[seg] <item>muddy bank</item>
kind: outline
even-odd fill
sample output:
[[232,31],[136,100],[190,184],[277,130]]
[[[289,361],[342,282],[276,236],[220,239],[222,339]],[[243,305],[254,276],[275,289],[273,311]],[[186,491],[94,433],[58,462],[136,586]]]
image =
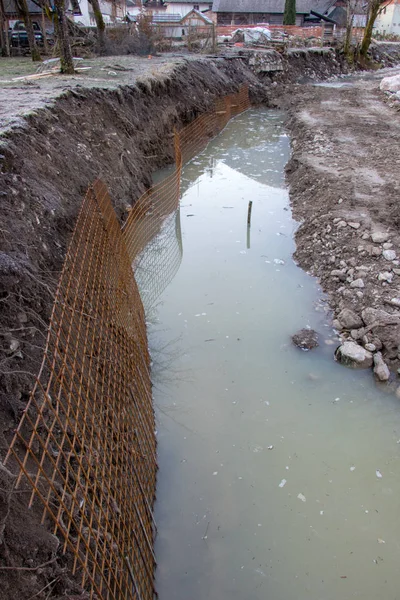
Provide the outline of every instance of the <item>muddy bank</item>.
[[[400,158],[399,154],[400,114],[385,104],[384,94],[378,90],[381,76],[363,78],[351,85],[345,84],[341,87],[326,87],[304,86],[297,89],[292,98],[288,125],[292,136],[292,157],[286,169],[295,218],[301,223],[296,235],[296,259],[302,267],[320,279],[334,313],[334,325],[340,333],[343,340],[352,340],[373,354],[380,352],[393,373],[393,389],[397,387],[395,374],[400,365],[400,218],[398,203],[400,191]],[[380,370],[381,358],[378,353],[375,358],[375,375],[380,380],[387,380],[387,370]],[[372,357],[365,362],[365,366],[371,366]]]

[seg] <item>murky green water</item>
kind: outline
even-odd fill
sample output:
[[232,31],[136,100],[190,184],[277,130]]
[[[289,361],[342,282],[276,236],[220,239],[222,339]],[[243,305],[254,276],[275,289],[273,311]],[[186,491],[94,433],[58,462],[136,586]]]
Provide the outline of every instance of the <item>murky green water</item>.
[[[332,339],[317,282],[292,263],[294,222],[291,217],[283,170],[289,155],[289,140],[282,126],[282,114],[266,110],[252,110],[233,120],[205,152],[184,168],[181,213],[170,217],[160,239],[147,249],[143,265],[156,264],[154,277],[146,278],[150,343],[154,362],[154,393],[158,424],[159,471],[156,509],[158,570],[156,584],[161,600],[296,600],[399,599],[400,550],[400,401],[375,389],[370,372],[353,372],[334,364]],[[321,333],[321,348],[306,354],[291,346],[290,335],[307,324]],[[248,200],[253,202],[251,230],[248,236],[247,221]],[[174,277],[166,288],[166,269]]]

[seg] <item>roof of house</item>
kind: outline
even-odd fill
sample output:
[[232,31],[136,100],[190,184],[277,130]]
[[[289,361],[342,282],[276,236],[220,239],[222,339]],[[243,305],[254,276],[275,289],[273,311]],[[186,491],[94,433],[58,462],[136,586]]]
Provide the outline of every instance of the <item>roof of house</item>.
[[213,21],[203,13],[195,9],[193,9],[183,17],[182,18],[181,22],[183,23],[187,20],[194,16],[202,21],[206,24],[208,25],[213,24]]
[[[16,4],[15,0],[4,0],[4,10],[6,15],[18,15],[19,13]],[[42,8],[37,4],[31,0],[27,0],[28,9],[30,14],[42,14]]]
[[199,0],[195,1],[191,0],[165,0],[166,4],[173,4],[177,3],[182,4],[189,4],[192,6],[195,4],[208,4],[206,5],[212,4],[212,0]]
[[[213,12],[219,13],[223,12],[232,13],[267,13],[284,14],[285,0],[213,0]],[[334,5],[334,0],[296,0],[296,14],[309,14],[311,10],[315,10],[323,15],[333,3]]]
[[159,14],[153,14],[152,18],[152,22],[155,23],[180,23],[182,16],[179,14],[163,14],[157,13]]
[[152,18],[152,23],[159,24],[164,24],[169,23],[174,25],[179,24],[183,24],[193,16],[208,25],[213,24],[212,20],[198,10],[193,9],[182,17],[182,15],[178,14],[154,14]]

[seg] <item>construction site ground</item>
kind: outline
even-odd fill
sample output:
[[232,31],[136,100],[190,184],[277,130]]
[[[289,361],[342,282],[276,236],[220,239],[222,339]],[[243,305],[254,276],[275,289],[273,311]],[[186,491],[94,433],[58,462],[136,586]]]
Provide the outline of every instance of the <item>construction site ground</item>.
[[[2,345],[0,349],[0,459],[4,458],[40,366],[56,284],[81,201],[89,184],[100,174],[109,187],[119,219],[123,222],[133,202],[151,182],[151,172],[171,162],[173,155],[171,131],[209,109],[215,99],[247,82],[252,101],[288,110],[287,128],[292,140],[292,156],[286,169],[294,216],[298,221],[295,258],[304,269],[319,277],[335,317],[345,307],[360,315],[364,309],[383,309],[391,315],[391,321],[362,334],[378,348],[382,344],[384,356],[394,371],[399,367],[400,326],[397,322],[398,309],[391,300],[400,297],[400,265],[395,262],[400,254],[400,113],[378,88],[381,78],[400,69],[347,78],[339,74],[348,70],[335,56],[313,56],[304,71],[302,57],[295,58],[290,71],[257,77],[243,61],[167,54],[157,57],[110,57],[82,60],[83,66],[92,67],[71,77],[56,75],[16,79],[37,72],[29,58],[0,59],[0,196],[2,201],[0,239],[0,285]],[[15,472],[0,465],[0,568],[0,596],[4,598],[47,598],[47,586],[54,581],[50,598],[68,599],[82,593],[78,584],[69,575],[66,558],[60,556],[58,540],[40,525],[40,510],[26,511],[27,483],[14,495]],[[337,78],[327,87],[314,85],[318,79],[331,76]],[[385,242],[374,242],[371,235],[382,231]],[[340,327],[343,338],[360,335]],[[397,257],[389,261],[382,252],[390,249]]]

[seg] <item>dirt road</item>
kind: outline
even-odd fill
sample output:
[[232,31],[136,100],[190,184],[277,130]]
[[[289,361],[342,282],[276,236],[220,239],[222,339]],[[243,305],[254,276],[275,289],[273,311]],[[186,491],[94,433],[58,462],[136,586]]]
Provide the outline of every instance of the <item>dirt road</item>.
[[[372,350],[380,350],[392,369],[399,367],[400,321],[400,186],[400,112],[386,103],[384,94],[379,90],[379,82],[386,73],[382,72],[337,81],[330,84],[299,86],[291,101],[289,126],[292,136],[293,153],[287,169],[295,218],[302,222],[296,236],[297,248],[295,257],[301,266],[320,278],[323,288],[327,293],[336,318],[334,324],[345,339],[357,340],[359,344]],[[347,312],[343,313],[342,309],[350,309],[363,317],[361,321]],[[400,69],[391,69],[388,74],[400,73]]]

